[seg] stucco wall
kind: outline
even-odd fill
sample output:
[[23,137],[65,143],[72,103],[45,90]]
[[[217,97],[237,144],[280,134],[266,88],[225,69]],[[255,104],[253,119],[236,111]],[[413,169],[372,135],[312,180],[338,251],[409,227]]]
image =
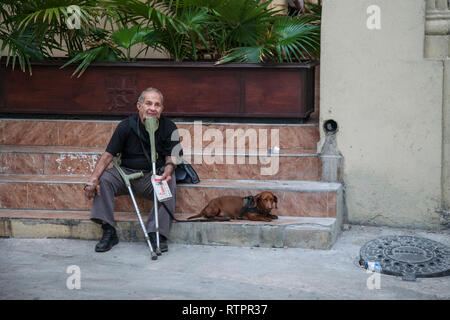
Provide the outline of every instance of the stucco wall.
[[[348,222],[355,223],[428,228],[438,227],[442,202],[443,85],[444,61],[424,59],[425,0],[323,0],[321,52],[321,106],[320,123],[333,118],[338,124],[337,147],[343,156],[343,175]],[[376,5],[379,9],[379,29],[369,29],[367,25],[374,26],[374,11],[367,12],[368,6]],[[325,138],[322,132],[319,148]]]
[[444,86],[443,121],[443,173],[442,177],[443,189],[443,210],[446,210],[447,216],[450,211],[450,59],[447,58],[445,61],[444,76]]

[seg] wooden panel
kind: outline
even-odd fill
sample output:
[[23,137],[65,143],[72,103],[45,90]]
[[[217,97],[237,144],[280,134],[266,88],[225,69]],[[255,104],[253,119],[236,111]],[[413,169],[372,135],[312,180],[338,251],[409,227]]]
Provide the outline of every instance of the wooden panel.
[[296,114],[299,110],[300,80],[297,71],[253,70],[246,71],[245,92],[245,113],[256,114],[268,114],[272,115],[277,114]]
[[32,77],[27,73],[6,71],[6,111],[24,112],[63,113],[79,114],[88,113],[102,113],[108,110],[106,103],[106,94],[104,80],[97,72],[88,72],[81,78],[70,77],[72,71],[66,70],[60,70],[57,68],[34,67]]
[[299,73],[300,83],[301,81],[301,90],[299,90],[300,98],[299,105],[302,107],[299,113],[300,117],[305,117],[314,111],[315,101],[315,75],[314,70],[310,70],[307,72],[303,72]]
[[6,71],[4,67],[0,66],[0,110],[6,108],[6,102],[5,87]]
[[213,70],[185,69],[158,69],[150,71],[144,69],[139,73],[140,81],[139,80],[140,91],[144,90],[146,87],[153,86],[161,90],[165,98],[166,114],[177,114],[182,115],[188,112],[208,115],[212,114],[227,113],[235,114],[239,112],[239,71],[225,70],[218,72]]
[[98,63],[93,65],[79,78],[71,77],[74,68],[59,69],[61,64],[41,64],[33,65],[33,75],[8,68],[4,64],[0,66],[0,112],[17,113],[68,114],[128,115],[135,112],[137,99],[141,91],[148,87],[155,87],[163,92],[165,99],[165,114],[172,116],[196,116],[269,117],[306,117],[314,110],[314,66],[302,66],[262,67],[258,65],[231,65],[224,67],[216,67],[211,64],[180,63],[176,64],[147,63],[125,64]]

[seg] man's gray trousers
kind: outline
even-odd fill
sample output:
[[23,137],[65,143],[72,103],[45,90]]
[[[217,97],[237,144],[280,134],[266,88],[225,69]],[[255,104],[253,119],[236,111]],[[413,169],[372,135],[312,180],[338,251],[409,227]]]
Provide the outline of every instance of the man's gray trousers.
[[[129,194],[128,189],[119,173],[115,167],[104,171],[100,178],[100,195],[96,195],[93,202],[91,210],[91,220],[97,223],[104,221],[115,227],[114,212],[115,197],[123,195]],[[153,201],[153,187],[151,181],[151,171],[144,171],[144,177],[130,181],[132,190],[135,197],[142,197]],[[164,206],[159,203],[158,210],[158,214],[159,230],[160,234],[168,238],[171,224],[171,218]],[[173,215],[175,211],[176,195],[176,179],[175,174],[172,174],[172,178],[169,185],[173,198],[164,202]],[[154,210],[154,206],[149,215],[146,225],[147,232],[156,232]],[[137,170],[121,167],[126,174],[138,172],[143,170]],[[142,215],[142,208],[139,209]]]

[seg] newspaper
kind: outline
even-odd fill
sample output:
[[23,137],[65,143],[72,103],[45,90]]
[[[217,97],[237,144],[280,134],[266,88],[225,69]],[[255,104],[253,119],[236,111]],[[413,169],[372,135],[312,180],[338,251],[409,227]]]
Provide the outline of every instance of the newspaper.
[[161,202],[167,201],[171,199],[172,195],[169,187],[167,181],[163,181],[161,176],[156,175],[152,175],[151,179],[153,187],[153,189],[156,194],[158,201]]

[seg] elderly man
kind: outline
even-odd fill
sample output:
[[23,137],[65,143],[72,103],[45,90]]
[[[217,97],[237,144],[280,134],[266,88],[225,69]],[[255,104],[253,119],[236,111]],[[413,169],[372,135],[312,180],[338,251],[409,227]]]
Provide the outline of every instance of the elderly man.
[[[176,125],[169,119],[161,115],[164,109],[162,92],[154,88],[148,88],[141,93],[137,103],[137,113],[121,121],[117,127],[105,151],[97,163],[93,172],[84,188],[85,196],[89,199],[94,199],[91,211],[91,220],[102,225],[103,237],[95,248],[95,252],[106,252],[119,242],[115,227],[114,214],[114,201],[116,196],[127,194],[128,190],[117,169],[113,168],[107,169],[114,157],[121,153],[121,167],[126,174],[143,171],[144,177],[131,181],[131,187],[136,195],[153,200],[153,187],[151,181],[151,172],[152,166],[143,149],[150,154],[150,138],[148,133],[145,129],[145,119],[149,117],[157,117],[159,121],[159,126],[155,134],[157,158],[156,165],[158,173],[163,170],[162,179],[167,181],[173,196],[171,200],[165,202],[166,206],[173,213],[175,208],[176,194],[176,186],[175,169],[176,157],[172,157],[172,150],[179,142]],[[171,219],[165,206],[158,207],[160,242],[161,252],[168,251],[167,241],[171,224]],[[149,216],[146,226],[152,246],[156,248],[156,233],[154,208]]]

